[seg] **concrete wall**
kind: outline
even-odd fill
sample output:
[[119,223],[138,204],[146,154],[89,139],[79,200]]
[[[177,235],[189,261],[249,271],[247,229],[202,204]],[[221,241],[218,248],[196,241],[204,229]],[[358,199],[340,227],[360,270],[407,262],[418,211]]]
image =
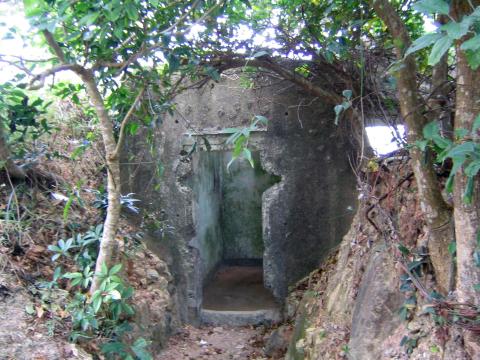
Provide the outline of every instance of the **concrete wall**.
[[236,160],[227,172],[227,165],[231,158],[231,152],[226,152],[224,158],[223,166],[222,189],[221,224],[224,242],[224,252],[223,256],[224,260],[247,259],[263,260],[264,248],[262,221],[262,193],[280,180],[266,173],[261,167],[259,152],[254,152],[252,156],[255,164],[254,169],[246,160]]
[[195,230],[195,235],[189,245],[196,248],[200,259],[199,276],[203,282],[210,277],[217,266],[230,260],[263,260],[264,248],[262,229],[262,193],[278,180],[274,177],[268,175],[261,167],[258,151],[253,153],[255,168],[243,160],[236,160],[227,171],[227,166],[232,156],[231,151],[200,151],[192,154],[192,176],[187,185],[193,189],[193,204],[192,213]]
[[224,248],[222,227],[220,222],[222,201],[222,186],[221,182],[223,173],[222,169],[224,165],[223,154],[219,152],[201,152],[193,155],[193,164],[194,174],[190,185],[193,190],[193,216],[195,227],[195,236],[191,241],[190,246],[194,246],[198,251],[201,262],[200,261],[199,275],[203,282],[223,259]]
[[[176,230],[161,238],[159,230],[151,246],[168,260],[176,280],[176,295],[185,321],[195,322],[201,302],[203,271],[198,270],[209,268],[202,260],[202,249],[198,242],[199,234],[208,230],[208,220],[201,226],[195,210],[203,191],[213,185],[194,169],[208,166],[199,158],[182,156],[195,138],[186,133],[209,134],[210,143],[217,141],[216,150],[222,148],[222,136],[215,135],[219,130],[227,127],[248,125],[254,115],[265,115],[269,121],[267,131],[255,134],[250,147],[259,152],[261,165],[269,174],[280,177],[281,181],[263,192],[262,203],[265,284],[279,301],[283,301],[289,286],[315,268],[328,252],[339,243],[349,227],[356,201],[355,181],[347,157],[353,153],[346,131],[334,125],[333,107],[324,105],[321,99],[313,99],[297,89],[290,83],[266,77],[259,78],[254,89],[242,89],[237,74],[231,74],[219,83],[212,82],[200,89],[187,91],[176,98],[177,107],[173,116],[168,116],[158,128],[154,129],[153,146],[145,143],[144,136],[129,140],[129,152],[124,156],[146,165],[128,165],[129,176],[125,178],[124,192],[133,192],[144,201],[143,205],[149,212],[169,221]],[[155,165],[160,160],[164,169],[159,187],[145,186],[158,182],[154,175]],[[199,182],[197,189],[191,180],[196,177]],[[149,153],[142,151],[148,146],[153,150]],[[214,211],[205,204],[207,211]]]

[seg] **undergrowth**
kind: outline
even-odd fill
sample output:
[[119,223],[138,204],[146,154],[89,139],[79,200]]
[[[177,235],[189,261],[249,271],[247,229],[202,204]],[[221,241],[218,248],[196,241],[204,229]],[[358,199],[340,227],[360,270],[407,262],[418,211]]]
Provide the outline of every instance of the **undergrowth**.
[[[93,353],[102,353],[108,359],[137,359],[144,360],[152,358],[148,351],[149,342],[143,338],[132,338],[132,318],[135,312],[131,302],[135,290],[122,279],[122,265],[118,263],[108,269],[104,264],[100,273],[101,285],[93,294],[89,292],[103,229],[101,224],[105,215],[106,197],[102,187],[102,179],[105,172],[102,157],[103,150],[98,143],[93,119],[89,116],[75,116],[86,112],[80,111],[74,112],[75,104],[57,101],[54,105],[60,112],[69,114],[69,122],[56,121],[56,115],[51,118],[51,131],[46,135],[25,139],[24,157],[30,157],[35,166],[46,173],[54,174],[60,181],[46,188],[39,186],[34,181],[16,182],[8,178],[8,174],[1,174],[0,203],[0,271],[11,271],[22,281],[35,300],[24,309],[34,322],[42,322],[46,327],[48,335],[66,338]],[[122,197],[122,205],[131,212],[138,212],[135,204],[138,200],[128,194]],[[133,238],[127,235],[124,256],[133,253],[138,245]]]

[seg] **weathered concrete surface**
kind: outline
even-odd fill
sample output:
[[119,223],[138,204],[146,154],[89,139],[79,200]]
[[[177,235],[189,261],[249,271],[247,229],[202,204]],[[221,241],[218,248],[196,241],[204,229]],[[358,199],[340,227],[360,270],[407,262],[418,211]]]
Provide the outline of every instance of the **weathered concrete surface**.
[[[158,220],[167,220],[174,228],[173,232],[162,237],[156,231],[157,239],[153,246],[168,262],[176,283],[176,294],[184,321],[196,322],[201,304],[205,264],[201,250],[194,245],[203,226],[194,205],[196,196],[192,182],[196,175],[195,156],[191,159],[183,155],[193,139],[185,133],[204,134],[211,140],[217,136],[210,133],[229,127],[247,126],[255,115],[264,115],[269,121],[267,131],[257,134],[251,148],[260,152],[261,165],[268,173],[281,177],[281,181],[264,192],[262,200],[262,219],[264,251],[263,258],[265,283],[281,303],[289,286],[316,267],[328,251],[338,244],[349,227],[356,201],[355,180],[350,168],[348,157],[352,153],[350,143],[342,130],[334,125],[332,108],[323,104],[320,98],[315,100],[299,91],[289,83],[267,78],[259,78],[254,89],[241,89],[237,74],[233,73],[219,83],[211,83],[199,90],[190,90],[175,99],[177,106],[174,114],[165,118],[162,124],[153,131],[152,144],[146,143],[144,134],[128,145],[125,162],[129,162],[128,176],[124,178],[124,192],[134,192],[143,202],[143,207]],[[155,174],[159,160],[164,168],[161,182]]]
[[280,309],[269,309],[249,311],[222,311],[201,309],[201,323],[208,325],[243,326],[264,324],[269,326],[278,323],[282,320]]
[[198,270],[203,281],[211,277],[214,270],[222,263],[231,260],[263,260],[264,246],[262,232],[262,193],[276,181],[274,177],[269,175],[261,168],[258,152],[254,152],[252,156],[255,162],[254,169],[247,161],[236,161],[227,169],[232,156],[231,151],[201,151],[192,155],[193,175],[187,183],[193,190],[193,213],[196,230],[195,237],[190,241],[189,245],[197,250],[202,261]]

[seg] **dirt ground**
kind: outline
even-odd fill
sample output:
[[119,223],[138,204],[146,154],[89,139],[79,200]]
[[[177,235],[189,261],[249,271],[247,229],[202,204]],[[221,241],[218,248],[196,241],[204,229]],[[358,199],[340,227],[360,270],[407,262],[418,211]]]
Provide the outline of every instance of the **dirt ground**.
[[170,339],[165,350],[154,358],[160,360],[200,360],[204,359],[213,360],[241,360],[245,359],[258,360],[264,360],[271,359],[263,355],[264,335],[264,327],[255,327],[206,327],[198,328],[187,326],[181,332]]

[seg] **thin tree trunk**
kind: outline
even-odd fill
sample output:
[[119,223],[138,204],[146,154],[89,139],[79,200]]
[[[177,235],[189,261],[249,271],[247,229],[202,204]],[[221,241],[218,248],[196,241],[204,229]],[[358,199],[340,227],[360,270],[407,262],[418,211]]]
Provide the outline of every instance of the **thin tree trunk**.
[[[457,229],[456,233],[457,243],[457,265],[458,269],[457,280],[458,297],[460,302],[469,302],[480,306],[480,293],[474,289],[475,285],[480,284],[480,270],[476,265],[474,259],[474,253],[477,249],[477,235],[480,223],[480,208],[478,193],[478,184],[471,204],[466,204],[463,197],[466,187],[466,177],[460,172],[456,175],[454,191],[455,221]],[[471,130],[475,117],[480,114],[480,69],[474,71],[468,63],[465,54],[460,48],[461,42],[456,44],[457,62],[457,77],[456,96],[455,129],[466,129]],[[456,17],[464,15],[461,11]],[[480,139],[477,133],[476,140]]]
[[0,124],[0,160],[1,164],[0,169],[3,167],[7,171],[9,176],[13,178],[22,179],[26,179],[26,174],[24,170],[13,162],[11,158],[11,153],[7,143],[5,134],[4,133],[2,124]]
[[[467,178],[460,172],[455,175],[454,198],[454,216],[456,228],[457,256],[457,294],[459,302],[480,305],[480,293],[474,289],[480,282],[480,270],[476,263],[474,256],[476,251],[480,251],[477,240],[480,222],[480,212],[478,175],[475,181],[475,187],[471,204],[466,204],[463,197],[467,184]],[[456,103],[454,128],[471,130],[475,117],[480,114],[480,106],[479,102],[480,96],[480,69],[474,71],[468,63],[465,54],[460,47],[463,41],[469,38],[465,38],[456,43],[457,68]],[[465,349],[473,359],[477,359],[480,353],[480,342],[478,336],[471,332],[466,332],[464,338]],[[452,15],[458,19],[471,12],[469,5],[464,1],[453,1]],[[479,137],[477,132],[473,137],[478,141]],[[477,0],[474,5],[479,5]]]
[[[438,181],[431,162],[425,159],[424,153],[414,145],[410,151],[410,155],[419,193],[420,204],[429,230],[429,253],[435,272],[438,286],[445,293],[452,278],[452,260],[447,248],[454,238],[452,223],[452,212],[443,199]],[[404,58],[404,53],[411,43],[407,28],[388,0],[372,0],[371,3],[378,15],[386,25],[394,40],[397,59],[404,63],[397,74],[398,89],[401,114],[408,127],[408,142],[413,145],[418,140],[422,139],[422,132],[427,120],[422,114],[423,106],[417,91],[416,70],[416,65],[413,55]]]
[[[120,183],[120,165],[118,155],[116,151],[116,143],[113,129],[113,125],[104,104],[103,99],[98,89],[92,72],[88,70],[83,70],[78,73],[86,86],[87,93],[94,107],[100,123],[100,128],[105,149],[107,171],[108,175],[107,183],[108,201],[107,213],[104,225],[103,234],[96,263],[95,273],[99,274],[103,263],[105,263],[109,269],[116,261],[118,251],[118,247],[115,239],[119,221],[121,208],[120,199],[121,194]],[[95,274],[90,290],[92,294],[100,287],[100,280]]]

